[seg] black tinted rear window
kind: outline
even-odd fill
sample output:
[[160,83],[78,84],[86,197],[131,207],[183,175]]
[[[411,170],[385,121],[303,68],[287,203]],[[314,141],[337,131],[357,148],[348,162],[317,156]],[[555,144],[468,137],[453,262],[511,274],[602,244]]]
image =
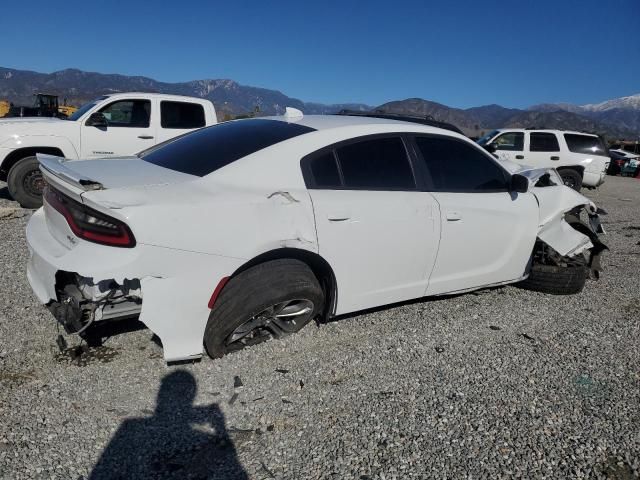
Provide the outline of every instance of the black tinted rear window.
[[205,116],[203,106],[200,104],[185,102],[161,101],[161,127],[171,129],[191,129],[205,127]]
[[311,127],[275,120],[257,119],[250,119],[227,122],[186,134],[153,147],[139,154],[140,158],[153,164],[191,175],[204,176],[239,159],[275,144],[300,135],[314,131]]
[[604,156],[608,156],[607,150],[603,140],[599,137],[576,134],[563,134],[568,147],[571,152]]

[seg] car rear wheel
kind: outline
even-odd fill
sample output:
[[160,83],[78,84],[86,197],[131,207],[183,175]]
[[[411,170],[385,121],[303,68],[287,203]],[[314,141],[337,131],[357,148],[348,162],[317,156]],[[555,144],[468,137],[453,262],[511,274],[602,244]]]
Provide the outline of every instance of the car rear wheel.
[[589,271],[585,259],[581,257],[563,266],[539,264],[533,264],[528,278],[518,284],[519,287],[548,294],[565,295],[580,293],[584,287]]
[[578,172],[574,170],[570,169],[562,170],[559,173],[561,177],[564,184],[565,185],[577,191],[580,191],[582,186],[582,178]]
[[32,156],[21,159],[10,169],[7,179],[7,184],[10,195],[24,208],[39,208],[42,204],[42,193],[44,186],[44,178],[39,168],[39,163],[36,157]]
[[317,279],[309,267],[303,262],[292,259],[281,259],[263,263],[242,272],[229,280],[216,302],[210,314],[205,331],[204,342],[208,355],[212,358],[219,358],[228,353],[275,338],[280,338],[296,332],[301,329],[321,312],[324,304],[324,294]]

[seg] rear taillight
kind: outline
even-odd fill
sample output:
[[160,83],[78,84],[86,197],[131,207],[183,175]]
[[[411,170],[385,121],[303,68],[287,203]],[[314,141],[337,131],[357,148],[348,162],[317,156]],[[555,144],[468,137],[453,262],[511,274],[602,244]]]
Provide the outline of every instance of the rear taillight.
[[85,240],[99,244],[117,247],[132,248],[137,244],[129,227],[124,223],[78,202],[47,185],[44,191],[44,198],[48,204],[65,217],[70,228],[76,236]]

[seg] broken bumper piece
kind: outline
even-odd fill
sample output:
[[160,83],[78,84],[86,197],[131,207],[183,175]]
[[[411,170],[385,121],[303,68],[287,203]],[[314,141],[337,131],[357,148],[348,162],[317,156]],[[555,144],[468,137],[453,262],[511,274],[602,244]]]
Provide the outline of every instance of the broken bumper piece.
[[42,208],[33,214],[27,227],[27,238],[30,254],[27,270],[27,276],[34,293],[42,304],[46,305],[69,332],[78,332],[90,321],[97,322],[135,316],[160,338],[166,362],[202,357],[204,332],[210,311],[208,305],[211,294],[220,279],[233,273],[244,261],[239,259],[159,247],[140,243],[134,248],[125,250],[80,241],[71,248],[60,243],[48,230]]

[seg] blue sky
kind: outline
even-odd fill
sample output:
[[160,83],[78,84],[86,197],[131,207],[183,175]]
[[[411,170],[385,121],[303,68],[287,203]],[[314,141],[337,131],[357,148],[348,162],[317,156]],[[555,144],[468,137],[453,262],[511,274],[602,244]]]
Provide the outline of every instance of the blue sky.
[[542,102],[592,103],[640,92],[640,0],[432,1],[299,1],[137,1],[33,1],[3,2],[0,66],[47,72],[73,67],[91,71],[147,76],[169,82],[208,78],[230,78],[243,84],[275,89],[302,100],[329,103],[354,101],[375,105],[397,99],[420,97],[463,108],[493,103],[520,108]]

